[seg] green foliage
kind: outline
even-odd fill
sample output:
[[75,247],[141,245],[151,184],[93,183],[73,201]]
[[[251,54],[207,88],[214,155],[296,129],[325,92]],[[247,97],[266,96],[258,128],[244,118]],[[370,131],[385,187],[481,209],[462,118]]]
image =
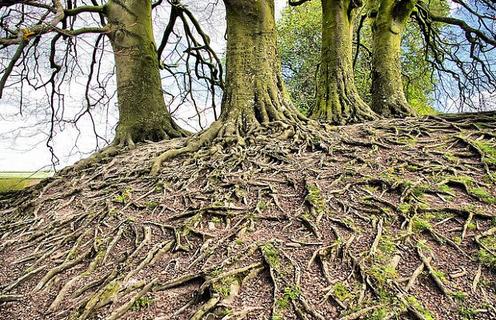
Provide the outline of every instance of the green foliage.
[[296,286],[291,286],[293,287],[285,287],[283,296],[277,300],[277,304],[280,309],[286,309],[288,308],[291,301],[295,301],[299,296],[301,294],[301,290],[300,288]]
[[[298,7],[288,7],[284,10],[281,18],[278,23],[278,47],[282,62],[283,75],[286,81],[288,89],[295,104],[302,112],[306,112],[315,102],[315,81],[321,53],[321,25],[322,13],[320,1],[310,1]],[[435,89],[435,79],[432,75],[432,66],[425,61],[425,49],[420,30],[415,24],[409,23],[404,33],[402,44],[402,57],[403,81],[407,100],[420,115],[428,115],[437,113],[431,106],[433,101],[431,96]],[[370,103],[371,71],[371,65],[370,56],[362,49],[355,67],[355,79],[357,88],[365,102]],[[366,47],[371,48],[371,22],[367,19],[362,30],[361,43]],[[447,10],[444,4],[445,0],[436,0],[429,3],[436,12],[443,12]]]
[[296,106],[304,113],[315,103],[315,81],[320,58],[321,36],[321,8],[320,1],[310,1],[303,5],[284,9],[283,14],[277,25],[278,31],[278,47],[282,62],[282,72],[287,84],[287,87]]

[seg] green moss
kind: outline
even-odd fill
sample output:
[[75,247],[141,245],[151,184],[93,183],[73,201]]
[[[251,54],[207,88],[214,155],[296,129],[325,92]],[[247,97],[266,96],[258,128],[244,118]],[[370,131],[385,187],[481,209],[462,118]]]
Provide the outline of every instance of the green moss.
[[449,186],[445,184],[441,184],[443,185],[438,186],[438,190],[444,193],[452,193],[454,192],[453,188],[452,188]]
[[131,188],[126,188],[126,189],[119,194],[120,195],[115,196],[114,201],[122,204],[126,204],[129,200],[131,196],[132,190]]
[[428,309],[424,308],[420,302],[413,296],[408,296],[407,295],[406,300],[410,306],[417,310],[417,311],[423,315],[426,320],[433,320],[435,319]]
[[453,242],[454,242],[459,245],[462,243],[462,238],[458,236],[456,236],[452,238]]
[[411,204],[407,203],[400,203],[402,204],[398,205],[398,211],[404,214],[407,214],[410,210],[411,208]]
[[481,263],[491,268],[496,269],[496,256],[489,251],[495,252],[496,250],[496,236],[490,236],[488,237],[483,238],[480,240],[481,244],[485,247],[481,247],[478,252],[478,258]]
[[344,301],[353,297],[353,295],[347,287],[341,282],[336,282],[338,283],[335,283],[332,289],[333,291],[333,293],[336,297],[338,299],[341,301]]
[[427,241],[425,240],[419,240],[416,245],[420,250],[428,252],[431,252],[432,250],[427,243]]
[[428,191],[432,189],[432,188],[430,185],[426,184],[419,184],[414,187],[413,188],[412,192],[415,196],[419,197],[421,196]]
[[216,268],[210,272],[209,277],[212,278],[216,278],[220,275],[222,274],[223,270],[223,268],[219,268],[221,267],[217,268]]
[[212,222],[215,224],[220,224],[222,223],[222,219],[218,217],[214,217],[211,219],[211,223]]
[[[491,204],[496,204],[496,197],[491,194],[490,191],[483,187],[478,186],[474,178],[463,175],[458,176],[451,176],[445,177],[445,181],[447,180],[452,184],[457,184],[464,187],[469,195],[474,197],[483,202]],[[446,188],[441,185],[439,188]]]
[[307,195],[306,195],[305,199],[311,206],[315,208],[316,212],[319,214],[323,212],[324,212],[326,206],[325,205],[325,201],[322,196],[319,187],[315,184],[306,184]]
[[469,194],[488,204],[496,204],[496,197],[495,197],[491,194],[489,192],[486,188],[481,187],[477,187],[475,188],[471,188],[468,190]]
[[158,193],[164,192],[163,191],[165,188],[165,183],[163,182],[158,182],[155,186],[154,191]]
[[266,210],[268,207],[268,205],[266,201],[262,199],[257,203],[257,208],[261,211]]
[[261,247],[262,253],[263,253],[266,260],[272,268],[277,269],[279,268],[280,264],[279,252],[278,251],[274,246],[272,243],[266,243]]
[[464,301],[466,299],[467,295],[467,294],[462,291],[454,291],[456,292],[452,292],[452,294],[451,294],[454,299],[460,301]]
[[231,291],[231,285],[237,281],[239,280],[234,276],[230,276],[228,277],[224,277],[217,282],[213,284],[213,291],[217,292],[218,293],[223,297],[227,297],[230,295]]
[[147,208],[152,209],[153,209],[159,206],[159,203],[155,201],[149,201],[151,202],[146,202],[145,204]]
[[378,187],[369,185],[365,185],[363,188],[363,189],[368,191],[372,193],[376,192],[378,191]]
[[486,163],[495,165],[496,163],[496,147],[489,143],[489,142],[482,140],[471,140],[471,141],[476,148],[483,154],[483,162]]
[[463,306],[461,306],[458,310],[459,315],[465,320],[469,320],[476,319],[477,312],[473,309],[469,307]]
[[389,280],[394,279],[396,279],[398,276],[396,269],[388,264],[384,264],[376,263],[369,269],[368,273],[376,280],[378,284],[383,285]]
[[438,277],[441,281],[445,283],[446,281],[447,283],[447,279],[445,273],[439,270],[437,270],[433,269],[432,271],[434,275]]
[[142,296],[134,302],[130,309],[133,311],[139,311],[148,308],[154,301],[152,297],[144,296]]
[[365,319],[370,320],[382,320],[387,319],[387,317],[390,311],[389,309],[385,307],[381,307],[381,308],[374,310],[372,314]]
[[396,251],[396,244],[390,236],[382,236],[380,239],[378,247],[381,252],[385,255],[389,255],[388,256],[392,254]]
[[459,158],[454,155],[454,154],[450,152],[446,152],[443,154],[443,158],[448,161],[455,164],[459,162]]
[[412,220],[412,230],[415,232],[420,232],[432,229],[432,225],[429,220],[415,216]]
[[94,295],[88,302],[85,307],[86,308],[91,308],[99,302],[109,301],[110,300],[117,295],[121,288],[121,284],[118,280],[113,280],[107,284],[103,290],[100,295]]

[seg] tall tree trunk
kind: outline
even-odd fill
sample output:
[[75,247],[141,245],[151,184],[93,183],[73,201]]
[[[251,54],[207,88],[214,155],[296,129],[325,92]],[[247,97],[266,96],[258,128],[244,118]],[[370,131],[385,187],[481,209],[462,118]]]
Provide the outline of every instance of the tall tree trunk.
[[117,91],[119,114],[119,121],[116,132],[115,143],[133,144],[145,140],[158,141],[164,139],[185,136],[186,134],[172,119],[165,105],[153,32],[151,0],[121,0],[117,1],[110,1],[107,6],[107,13],[108,19],[114,30],[109,36],[112,44],[117,72]]
[[196,136],[192,137],[184,147],[167,151],[160,155],[154,162],[151,172],[155,176],[165,161],[183,154],[197,151],[203,146],[217,139],[228,144],[235,143],[241,145],[245,144],[245,137],[256,138],[261,127],[270,127],[272,136],[281,139],[288,139],[295,136],[298,123],[307,119],[297,111],[291,103],[282,79],[280,61],[277,53],[275,20],[274,13],[274,0],[224,0],[227,18],[227,38],[226,67],[227,73],[220,117],[207,130]]
[[277,121],[296,120],[301,116],[291,104],[282,79],[280,61],[277,53],[275,20],[274,15],[274,0],[223,0],[226,6],[227,24],[227,42],[226,65],[227,75],[220,120],[223,124],[224,135],[243,135],[258,126]]
[[414,111],[409,105],[406,99],[402,82],[401,65],[401,45],[402,35],[409,17],[416,4],[417,0],[380,0],[375,17],[372,28],[373,37],[372,60],[372,109],[380,115],[387,117],[402,117],[415,115]]
[[352,49],[354,10],[359,6],[355,0],[322,0],[322,40],[321,63],[318,76],[316,105],[310,111],[310,118],[325,120],[337,124],[351,123],[374,119],[375,115],[369,107],[360,96],[355,85],[352,61]]

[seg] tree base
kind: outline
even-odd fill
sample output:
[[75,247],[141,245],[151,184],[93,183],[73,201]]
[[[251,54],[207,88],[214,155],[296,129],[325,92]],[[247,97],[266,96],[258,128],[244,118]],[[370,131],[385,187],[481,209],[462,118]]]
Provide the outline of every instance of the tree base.
[[361,98],[355,99],[344,98],[334,102],[330,101],[322,101],[315,106],[311,111],[310,118],[312,119],[321,121],[336,125],[342,125],[360,123],[368,121],[376,120],[380,117],[374,113],[366,103],[361,100]]
[[373,107],[374,111],[378,114],[386,118],[400,118],[411,117],[416,116],[416,112],[413,109],[407,102],[395,101],[380,101],[378,102],[374,102]]
[[[305,119],[294,111],[294,117],[288,117],[280,116],[283,120],[273,121],[266,125],[262,125],[256,121],[246,122],[246,118],[240,116],[230,120],[225,120],[221,119],[215,122],[207,129],[203,132],[189,138],[184,146],[180,148],[168,150],[155,159],[152,166],[151,175],[156,176],[164,163],[174,158],[184,154],[196,152],[202,148],[214,143],[219,146],[234,146],[245,147],[248,142],[256,143],[262,141],[266,141],[270,137],[280,140],[287,140],[294,137],[296,143],[303,140],[308,142],[314,140],[308,137],[315,136],[318,141],[323,140],[323,136],[314,123]],[[301,123],[303,118],[306,123]]]
[[253,137],[244,146],[210,149],[200,148],[194,157],[175,157],[154,178],[148,175],[147,161],[157,153],[157,148],[170,149],[179,141],[140,145],[129,154],[123,153],[109,162],[94,164],[81,171],[71,171],[53,178],[50,183],[27,194],[0,202],[0,278],[0,313],[12,319],[141,319],[227,319],[245,316],[255,318],[359,319],[365,317],[429,318],[448,319],[458,318],[461,310],[473,310],[480,317],[493,318],[496,294],[487,284],[496,281],[496,261],[494,239],[495,185],[486,181],[493,179],[496,160],[486,151],[494,147],[495,114],[380,121],[345,127],[326,135],[329,150],[310,151],[304,138],[296,144],[297,131],[290,139],[268,137],[260,131],[261,144]]

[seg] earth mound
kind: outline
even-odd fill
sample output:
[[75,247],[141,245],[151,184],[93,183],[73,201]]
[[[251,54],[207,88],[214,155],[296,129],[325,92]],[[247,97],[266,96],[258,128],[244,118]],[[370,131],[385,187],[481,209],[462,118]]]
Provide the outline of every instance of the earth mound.
[[184,140],[138,145],[135,149],[67,170],[28,191],[1,196],[0,202],[0,319],[344,319],[496,319],[496,173],[496,113],[483,113],[397,120],[384,120],[344,127],[328,128],[325,140],[293,141],[270,138],[269,130],[244,146],[225,148],[214,145],[169,161],[156,177],[149,174],[152,160],[164,150],[183,145]]

